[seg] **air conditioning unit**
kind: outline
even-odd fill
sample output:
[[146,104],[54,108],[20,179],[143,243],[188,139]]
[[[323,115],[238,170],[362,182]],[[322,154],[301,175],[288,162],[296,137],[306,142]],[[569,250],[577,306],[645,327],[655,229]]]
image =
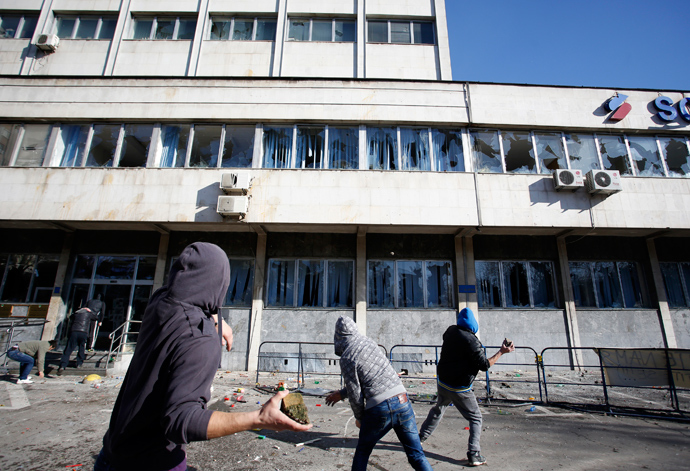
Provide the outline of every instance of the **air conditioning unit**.
[[585,184],[588,192],[592,194],[609,194],[622,191],[620,172],[616,171],[600,170],[590,170],[585,177]]
[[246,214],[248,209],[249,197],[245,196],[218,196],[217,212],[224,216],[242,216]]
[[38,37],[36,45],[41,50],[49,52],[54,52],[59,45],[59,38],[57,35],[43,34]]
[[237,193],[246,194],[249,188],[251,180],[250,176],[248,172],[240,172],[236,173],[223,173],[221,179],[220,188],[227,194],[233,194]]
[[570,190],[575,191],[584,186],[584,176],[582,171],[575,169],[571,170],[567,169],[558,169],[553,172],[554,186],[557,191],[562,190]]

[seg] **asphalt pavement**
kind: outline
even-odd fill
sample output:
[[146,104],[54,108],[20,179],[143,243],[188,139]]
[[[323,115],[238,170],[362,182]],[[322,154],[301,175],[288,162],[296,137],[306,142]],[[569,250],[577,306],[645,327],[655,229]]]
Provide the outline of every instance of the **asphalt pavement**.
[[[588,413],[524,402],[495,401],[481,403],[484,420],[482,436],[482,453],[487,459],[486,469],[517,470],[571,470],[690,469],[690,423],[653,417],[641,418]],[[0,377],[0,470],[82,471],[92,469],[122,381],[122,377],[107,377],[95,382],[83,383],[80,376],[34,378],[34,384],[17,385],[13,376]],[[347,401],[328,408],[322,393],[340,386],[339,377],[306,377],[302,386],[306,393],[304,397],[314,427],[308,432],[298,433],[255,430],[205,442],[195,442],[188,446],[189,471],[243,470],[290,471],[349,470],[357,441],[358,430]],[[449,408],[437,430],[423,445],[434,471],[466,468],[467,424],[457,411]],[[256,386],[254,375],[240,372],[219,372],[216,376],[210,408],[229,412],[254,410],[272,396]],[[391,432],[376,446],[369,463],[369,470],[392,471],[411,469],[395,434]],[[435,388],[433,381],[406,381],[409,393],[418,399],[413,404],[419,426],[428,413]],[[297,386],[294,376],[276,374],[260,377],[260,384],[270,389],[284,380],[289,388]],[[497,383],[495,396],[505,398],[506,394]],[[236,401],[240,394],[245,402]]]

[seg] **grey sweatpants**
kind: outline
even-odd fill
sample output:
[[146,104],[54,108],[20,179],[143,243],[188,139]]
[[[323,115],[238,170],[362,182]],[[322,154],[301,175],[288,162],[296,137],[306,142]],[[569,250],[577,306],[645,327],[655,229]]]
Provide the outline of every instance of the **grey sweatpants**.
[[459,393],[452,392],[439,386],[437,403],[431,409],[420,430],[420,437],[423,441],[430,436],[440,422],[446,408],[452,403],[469,423],[469,429],[468,451],[480,451],[480,440],[482,425],[482,415],[475,396],[472,390]]

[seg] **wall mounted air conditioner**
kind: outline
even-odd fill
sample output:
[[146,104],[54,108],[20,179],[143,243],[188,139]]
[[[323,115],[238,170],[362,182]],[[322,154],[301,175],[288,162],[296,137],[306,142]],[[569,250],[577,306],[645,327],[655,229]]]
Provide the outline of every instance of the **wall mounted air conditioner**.
[[246,194],[252,181],[248,172],[239,172],[237,173],[223,173],[221,179],[220,188],[227,194],[236,194],[234,193]]
[[600,170],[590,170],[585,177],[585,185],[589,193],[594,194],[609,194],[622,191],[620,174],[618,171]]
[[249,200],[249,197],[245,196],[218,196],[217,212],[224,216],[243,216],[247,213]]
[[558,169],[553,172],[554,187],[557,191],[562,190],[568,190],[575,191],[584,186],[584,176],[582,171],[575,169],[571,170],[567,169]]
[[37,43],[36,41],[36,46],[40,49],[47,52],[54,52],[59,45],[59,37],[56,35],[43,34],[38,37]]

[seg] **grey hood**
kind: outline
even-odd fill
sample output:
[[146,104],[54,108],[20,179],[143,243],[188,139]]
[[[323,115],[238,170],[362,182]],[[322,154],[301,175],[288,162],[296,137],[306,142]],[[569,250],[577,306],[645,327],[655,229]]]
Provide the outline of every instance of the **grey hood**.
[[351,318],[343,316],[338,319],[335,327],[334,342],[335,354],[341,357],[352,341],[361,335],[358,330],[356,323]]

